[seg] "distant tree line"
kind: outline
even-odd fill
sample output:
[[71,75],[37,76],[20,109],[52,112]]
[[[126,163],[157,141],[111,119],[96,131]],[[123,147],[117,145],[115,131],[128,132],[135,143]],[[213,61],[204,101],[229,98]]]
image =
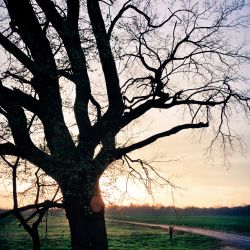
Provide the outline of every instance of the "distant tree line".
[[[130,206],[120,206],[112,205],[107,207],[107,215],[136,215],[140,214],[145,215],[167,215],[180,216],[184,215],[195,216],[217,215],[234,216],[250,216],[250,205],[231,207],[216,207],[202,208],[193,206],[182,208],[171,206],[151,206],[147,204],[139,205],[133,204],[128,205]],[[64,210],[57,208],[52,208],[49,210],[49,214],[55,216],[59,216],[65,214]],[[6,209],[0,209],[0,218],[2,213],[9,211]],[[31,213],[31,211],[27,212],[25,213]]]
[[182,208],[180,208],[172,206],[150,206],[146,204],[147,205],[136,205],[132,204],[128,206],[110,206],[107,208],[107,212],[109,215],[112,214],[121,214],[128,215],[139,214],[162,215],[179,215],[177,216],[186,215],[217,215],[238,216],[250,216],[250,205],[241,206],[233,207],[217,207],[201,208],[193,206]]

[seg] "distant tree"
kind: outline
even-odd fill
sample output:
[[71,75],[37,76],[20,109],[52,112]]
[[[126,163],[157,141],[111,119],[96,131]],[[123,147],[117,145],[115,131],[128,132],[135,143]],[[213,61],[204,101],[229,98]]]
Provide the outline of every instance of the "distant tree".
[[[102,174],[113,162],[121,160],[129,166],[132,172],[144,181],[150,167],[141,160],[133,160],[128,153],[146,146],[161,138],[170,136],[184,130],[195,129],[203,129],[211,125],[215,132],[214,139],[222,139],[222,145],[231,144],[234,137],[230,128],[229,119],[232,107],[241,108],[247,113],[249,109],[249,96],[242,77],[238,72],[240,65],[249,61],[249,55],[243,40],[235,39],[239,31],[248,25],[248,17],[243,15],[243,11],[247,6],[244,1],[169,1],[134,0],[122,1],[74,0],[1,0],[1,11],[0,42],[2,50],[0,97],[1,131],[0,155],[20,157],[42,170],[57,182],[62,192],[63,204],[69,223],[71,234],[72,249],[108,249],[104,215],[104,204],[100,195],[99,180]],[[164,115],[170,114],[171,125],[176,118],[171,116],[172,110],[177,107],[184,112],[183,120],[177,121],[173,127],[166,126],[166,131],[156,132],[147,138],[134,142],[124,142],[119,134],[134,121],[150,111],[156,109],[165,110]],[[36,122],[29,128],[30,121],[35,118]],[[41,141],[45,141],[46,147],[40,147]],[[70,91],[73,83],[74,89]]]

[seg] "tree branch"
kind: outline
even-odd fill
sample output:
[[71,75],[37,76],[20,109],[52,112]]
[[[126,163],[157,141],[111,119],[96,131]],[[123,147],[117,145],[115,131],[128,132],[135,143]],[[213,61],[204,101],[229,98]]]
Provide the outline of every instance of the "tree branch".
[[16,105],[12,105],[4,103],[0,105],[5,109],[6,113],[5,115],[8,120],[9,126],[12,132],[13,140],[14,138],[15,145],[10,143],[0,144],[0,153],[3,155],[10,154],[14,155],[19,156],[28,160],[35,165],[41,166],[43,170],[47,173],[51,173],[52,169],[55,168],[55,164],[52,164],[51,157],[36,147],[32,141],[30,137],[29,131],[29,127],[27,124],[27,119],[25,115],[24,110],[20,107]]
[[19,151],[18,147],[17,147],[13,144],[9,142],[1,144],[0,145],[0,155],[6,155],[21,156],[21,152]]
[[46,16],[55,28],[62,39],[70,61],[71,65],[72,74],[67,74],[67,72],[60,72],[70,80],[74,82],[76,86],[76,96],[74,105],[74,109],[76,120],[80,133],[78,146],[80,150],[87,151],[86,145],[86,141],[89,135],[89,132],[91,125],[90,119],[88,113],[88,105],[91,95],[90,82],[87,70],[87,66],[86,59],[81,46],[81,43],[78,31],[79,2],[80,1],[67,1],[68,9],[68,15],[67,22],[64,21],[57,11],[54,4],[49,0],[37,0],[38,4],[43,10]]
[[26,0],[21,0],[17,1],[13,0],[8,0],[6,6],[8,10],[9,14],[11,18],[11,24],[17,31],[26,45],[30,50],[32,56],[35,62],[39,63],[40,68],[39,66],[38,70],[42,72],[46,72],[46,74],[50,74],[54,75],[56,71],[56,66],[49,42],[46,36],[42,30],[39,22],[35,14],[32,6],[30,2]]
[[2,218],[15,214],[16,211],[21,212],[22,212],[33,209],[46,208],[50,208],[54,207],[59,208],[64,208],[64,205],[61,203],[54,202],[48,201],[44,201],[44,202],[36,204],[32,204],[21,207],[18,208],[13,210],[9,210],[5,212],[0,214],[0,218]]
[[10,53],[26,67],[33,73],[35,73],[37,70],[35,63],[24,53],[16,46],[11,42],[10,42],[8,38],[6,37],[1,33],[0,34],[0,43],[3,47],[6,50]]
[[67,17],[67,21],[70,26],[78,27],[76,26],[78,26],[79,10],[79,0],[73,0],[75,1],[69,0],[67,0],[67,13],[68,13]]
[[193,124],[185,124],[179,125],[171,129],[154,135],[146,139],[136,143],[124,148],[119,148],[117,149],[115,154],[120,158],[124,155],[130,152],[148,145],[161,138],[169,136],[177,133],[183,130],[189,129],[202,128],[208,127],[209,125],[208,123],[204,123],[200,122],[201,123]]
[[115,25],[125,12],[130,9],[134,10],[136,12],[144,17],[147,21],[148,27],[155,29],[155,28],[159,28],[166,24],[168,22],[174,17],[175,17],[178,12],[191,12],[190,10],[186,9],[181,9],[176,11],[172,13],[171,14],[169,17],[159,24],[155,25],[153,24],[151,19],[147,14],[136,7],[137,6],[132,5],[128,5],[129,2],[131,2],[131,0],[128,0],[123,6],[111,23],[111,24],[108,30],[108,34],[109,38],[110,38]]
[[92,27],[94,33],[99,54],[105,78],[108,96],[109,104],[109,108],[107,112],[111,113],[115,116],[121,116],[123,111],[123,106],[122,97],[119,84],[119,80],[117,71],[113,55],[110,46],[108,35],[106,32],[105,26],[99,5],[98,0],[87,0],[88,13],[91,21]]
[[59,14],[55,7],[55,4],[52,2],[54,1],[46,0],[37,0],[38,5],[39,5],[44,12],[47,18],[52,24],[59,33],[60,35],[62,30],[63,29],[64,21],[63,17]]
[[12,105],[16,105],[21,106],[39,116],[40,115],[39,106],[39,101],[32,97],[17,89],[12,90],[2,85],[0,80],[0,103],[1,105],[5,105],[8,103],[10,103]]

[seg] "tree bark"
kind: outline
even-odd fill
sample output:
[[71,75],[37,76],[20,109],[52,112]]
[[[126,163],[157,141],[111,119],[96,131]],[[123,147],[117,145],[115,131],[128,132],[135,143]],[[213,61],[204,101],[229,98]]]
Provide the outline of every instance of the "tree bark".
[[40,238],[38,232],[39,231],[34,231],[36,232],[32,233],[31,238],[32,236],[33,250],[39,250],[41,249]]
[[[66,215],[69,222],[70,229],[71,233],[71,240],[72,250],[108,250],[108,245],[107,236],[105,223],[104,212],[104,204],[100,196],[99,197],[95,196],[91,198],[87,197],[82,197],[79,199],[74,193],[74,196],[68,195],[64,196],[64,200]],[[95,202],[96,199],[102,202],[101,206],[97,204],[96,206],[92,204],[91,200]]]

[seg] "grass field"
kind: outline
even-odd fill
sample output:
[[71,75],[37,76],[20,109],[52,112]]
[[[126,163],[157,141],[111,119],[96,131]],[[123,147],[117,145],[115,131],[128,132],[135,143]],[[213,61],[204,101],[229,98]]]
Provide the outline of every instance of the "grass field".
[[250,216],[173,216],[151,215],[124,215],[120,214],[118,215],[107,216],[110,218],[122,220],[127,220],[160,224],[176,225],[205,228],[208,229],[219,230],[232,233],[236,233],[250,236]]
[[[150,229],[129,225],[117,224],[108,222],[107,226],[110,250],[127,250],[131,249],[138,250],[155,250],[153,249],[162,250],[170,249],[173,250],[203,250],[220,249],[221,243],[220,241],[207,237],[186,233],[175,233],[173,242],[169,242],[167,233],[158,229]],[[49,228],[47,238],[44,238],[44,224],[41,225],[41,230],[42,250],[66,250],[70,249],[70,238],[68,225],[64,216],[49,216]],[[18,222],[11,218],[7,218],[0,220],[0,250],[27,250],[31,249],[31,242],[29,237],[26,232],[24,232],[22,228],[18,226]]]

